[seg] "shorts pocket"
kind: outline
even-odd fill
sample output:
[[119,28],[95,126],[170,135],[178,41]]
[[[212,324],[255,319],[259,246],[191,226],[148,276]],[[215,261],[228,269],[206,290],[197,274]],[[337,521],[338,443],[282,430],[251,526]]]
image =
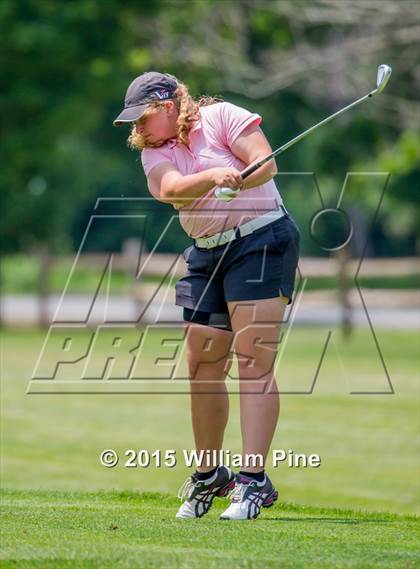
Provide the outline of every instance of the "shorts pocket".
[[184,250],[182,254],[183,258],[184,259],[186,263],[188,263],[191,252],[194,246],[195,245],[191,245]]
[[184,259],[186,262],[189,273],[196,272],[206,274],[211,274],[212,270],[212,254],[211,250],[199,250],[194,244],[185,250],[183,254]]
[[299,247],[300,237],[300,233],[298,228],[294,221],[288,217],[286,218],[282,218],[279,223],[276,222],[270,225],[270,229],[271,233],[273,250],[279,253],[283,254],[288,246],[293,246],[294,245],[297,250]]

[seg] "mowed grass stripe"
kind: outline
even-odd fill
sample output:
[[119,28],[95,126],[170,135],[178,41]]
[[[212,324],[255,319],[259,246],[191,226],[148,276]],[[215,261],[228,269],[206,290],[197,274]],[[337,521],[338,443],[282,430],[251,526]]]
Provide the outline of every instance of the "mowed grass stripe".
[[217,500],[209,515],[199,520],[177,520],[173,517],[180,502],[171,496],[156,493],[114,492],[58,492],[4,491],[2,495],[2,567],[53,567],[58,569],[69,567],[161,568],[165,567],[209,569],[219,567],[244,569],[251,568],[303,567],[324,568],[418,568],[420,561],[417,548],[419,532],[419,519],[413,516],[300,506],[286,503],[281,503],[263,513],[258,520],[240,523],[221,522],[217,517],[227,504],[227,500]]

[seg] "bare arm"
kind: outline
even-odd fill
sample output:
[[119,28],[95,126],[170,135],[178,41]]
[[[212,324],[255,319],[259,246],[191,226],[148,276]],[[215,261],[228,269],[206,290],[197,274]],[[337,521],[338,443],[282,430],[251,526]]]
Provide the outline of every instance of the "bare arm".
[[[160,201],[171,204],[177,209],[189,204],[208,192],[215,187],[228,187],[235,189],[242,187],[246,189],[261,185],[271,179],[277,172],[275,161],[271,160],[252,174],[243,182],[239,171],[234,168],[213,168],[194,174],[184,176],[169,162],[160,163],[152,169],[148,177],[148,183],[151,193]],[[247,128],[237,138],[231,146],[232,153],[248,166],[271,153],[271,148],[261,129],[255,125]]]
[[[236,138],[231,147],[232,153],[248,166],[260,160],[271,153],[272,150],[264,134],[258,125],[252,125],[246,129]],[[243,190],[261,185],[272,179],[277,172],[275,160],[273,159],[265,164],[244,180]]]
[[213,187],[220,186],[236,189],[242,185],[242,180],[240,176],[240,172],[234,168],[213,168],[194,174],[184,176],[169,162],[164,162],[154,167],[150,172],[148,176],[148,183],[151,193],[160,201],[171,204],[178,209],[190,203],[210,191]]

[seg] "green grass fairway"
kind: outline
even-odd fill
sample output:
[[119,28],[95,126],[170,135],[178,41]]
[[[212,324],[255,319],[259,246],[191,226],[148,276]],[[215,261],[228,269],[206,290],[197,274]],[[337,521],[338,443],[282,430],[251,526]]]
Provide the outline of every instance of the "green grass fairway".
[[[4,332],[1,386],[1,481],[3,489],[2,568],[36,567],[40,569],[82,568],[212,568],[216,569],[299,568],[311,569],[352,568],[420,568],[420,558],[415,558],[415,534],[419,501],[418,462],[418,339],[413,331],[376,330],[395,393],[383,395],[350,395],[349,391],[362,387],[376,389],[387,388],[369,330],[357,329],[349,341],[335,333],[312,395],[281,395],[281,415],[272,448],[322,456],[320,468],[266,467],[282,501],[262,514],[258,520],[238,524],[219,521],[217,515],[228,502],[218,500],[208,517],[198,520],[174,520],[179,501],[173,496],[190,471],[182,458],[182,449],[193,448],[188,394],[161,393],[147,394],[27,394],[28,383],[45,336],[45,331],[13,330]],[[277,374],[281,390],[304,389],[312,379],[319,360],[320,346],[328,331],[320,327],[293,329]],[[124,449],[176,449],[178,461],[175,467],[124,467]],[[224,448],[236,453],[241,451],[239,397],[231,392],[229,421]],[[141,364],[151,371],[162,339],[155,334]],[[105,468],[98,459],[103,449],[115,449],[121,457],[117,467]],[[99,347],[97,357],[98,361],[108,353]]]
[[5,491],[3,495],[2,568],[79,569],[157,568],[244,569],[291,568],[295,569],[394,568],[408,569],[418,567],[420,563],[417,546],[419,523],[416,517],[315,507],[307,507],[283,503],[263,512],[259,519],[248,522],[228,522],[218,520],[218,515],[227,504],[227,500],[217,500],[207,517],[197,520],[177,520],[173,518],[179,503],[175,498],[163,494],[123,492],[106,492],[88,493]]
[[[319,454],[323,460],[320,468],[289,468],[283,463],[277,468],[268,467],[268,471],[283,500],[304,505],[412,514],[418,513],[418,440],[417,428],[419,417],[417,367],[418,338],[414,332],[378,330],[377,334],[395,391],[393,395],[350,395],[348,391],[362,385],[381,389],[387,385],[373,348],[369,330],[356,330],[354,336],[346,342],[335,334],[312,395],[282,395],[281,400],[281,415],[272,448]],[[0,468],[3,487],[22,490],[125,490],[147,492],[175,493],[189,471],[181,457],[181,450],[193,448],[188,394],[87,395],[30,395],[26,392],[36,359],[45,337],[45,331],[16,330],[3,333],[3,366],[1,390],[2,422],[2,457]],[[327,334],[323,328],[300,328],[293,332],[277,375],[280,387],[286,391],[307,387],[319,360],[320,340]],[[175,468],[128,468],[123,466],[125,449],[176,449],[179,459]],[[238,395],[231,395],[231,412],[225,439],[225,448],[236,454],[241,448]],[[116,450],[122,459],[116,468],[104,468],[99,461],[100,452],[110,448]],[[153,363],[153,354],[159,353],[158,335],[151,346],[149,356],[143,359],[143,366]]]

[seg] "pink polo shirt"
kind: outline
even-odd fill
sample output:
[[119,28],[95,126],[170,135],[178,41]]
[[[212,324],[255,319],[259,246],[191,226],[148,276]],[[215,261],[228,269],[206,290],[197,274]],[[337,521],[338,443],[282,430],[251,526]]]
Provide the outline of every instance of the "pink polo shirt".
[[[234,167],[241,171],[247,166],[230,151],[231,145],[246,127],[253,124],[260,124],[262,119],[259,115],[227,102],[200,107],[200,118],[194,124],[189,134],[189,148],[173,139],[158,148],[145,148],[141,154],[144,171],[147,177],[155,166],[164,162],[170,162],[184,176],[216,167]],[[265,184],[240,192],[237,197],[229,202],[220,201],[214,195],[214,189],[178,210],[181,225],[188,235],[193,238],[212,235],[232,228],[271,210],[276,209],[283,203],[274,181],[270,180]],[[160,196],[151,192],[158,200]]]

